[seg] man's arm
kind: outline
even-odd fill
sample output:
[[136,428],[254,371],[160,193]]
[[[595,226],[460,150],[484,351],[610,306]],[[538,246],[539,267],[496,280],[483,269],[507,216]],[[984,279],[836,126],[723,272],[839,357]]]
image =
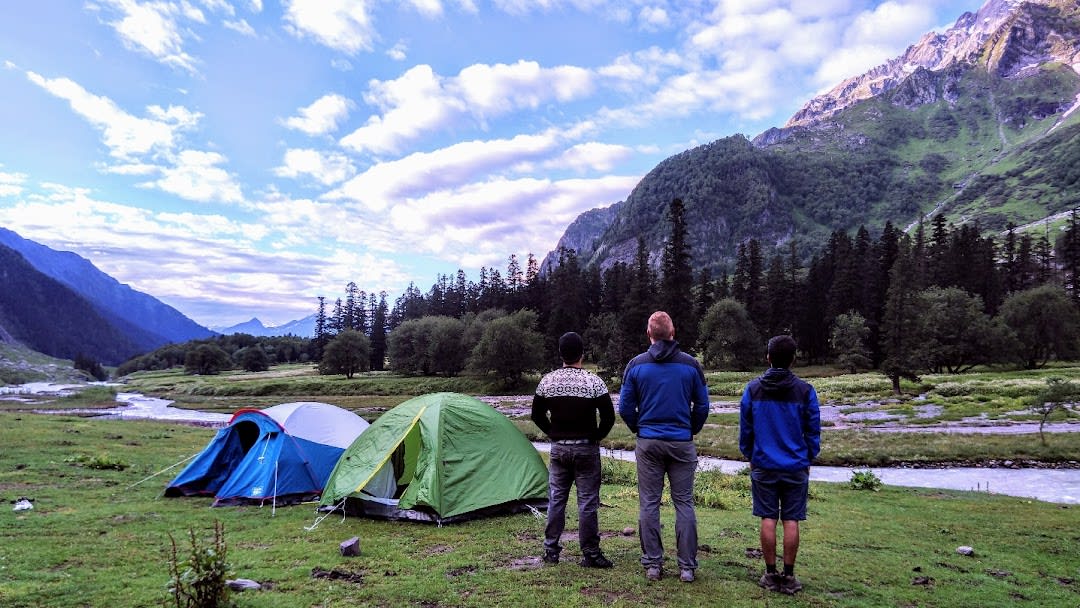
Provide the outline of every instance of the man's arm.
[[752,406],[749,386],[747,386],[743,393],[740,404],[739,445],[740,451],[748,461],[752,458],[754,439]]
[[707,385],[705,381],[703,370],[698,366],[698,372],[693,390],[693,402],[691,416],[691,427],[692,435],[697,435],[702,429],[707,420],[710,409],[710,402]]
[[803,412],[803,421],[804,437],[810,453],[808,455],[811,462],[815,460],[820,451],[820,406],[816,392],[813,386],[809,386],[809,390],[807,396],[807,402]]
[[609,393],[605,393],[596,399],[597,404],[596,406],[599,413],[599,422],[595,437],[592,437],[596,442],[606,437],[613,427],[615,420],[615,416],[614,407]]
[[631,375],[629,364],[624,374],[623,382],[620,391],[619,414],[632,433],[638,434],[638,399]]
[[547,398],[540,395],[534,395],[531,410],[531,419],[542,432],[550,436],[550,432],[551,423],[548,414],[549,407],[547,403]]

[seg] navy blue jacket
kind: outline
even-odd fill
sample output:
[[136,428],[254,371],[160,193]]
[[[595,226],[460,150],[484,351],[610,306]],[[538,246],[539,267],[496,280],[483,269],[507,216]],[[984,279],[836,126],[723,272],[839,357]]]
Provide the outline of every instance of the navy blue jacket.
[[739,446],[742,453],[755,468],[790,471],[808,468],[820,451],[820,407],[815,389],[786,368],[770,368],[765,374],[749,383],[744,390],[740,405],[740,427]]
[[709,398],[703,370],[699,362],[679,349],[678,343],[673,340],[661,340],[653,343],[647,351],[633,358],[626,366],[620,393],[619,414],[633,433],[642,438],[676,441],[689,441],[703,428],[709,412]]

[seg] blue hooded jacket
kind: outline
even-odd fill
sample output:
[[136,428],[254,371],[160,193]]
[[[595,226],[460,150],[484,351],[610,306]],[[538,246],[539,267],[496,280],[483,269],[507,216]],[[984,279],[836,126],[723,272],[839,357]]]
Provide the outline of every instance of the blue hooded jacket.
[[740,404],[740,427],[739,446],[742,453],[755,468],[790,471],[808,468],[820,451],[820,407],[815,389],[786,368],[770,368],[765,374],[749,383],[745,389]]
[[675,340],[661,340],[653,343],[646,352],[636,356],[627,364],[620,393],[619,414],[632,432],[642,438],[676,441],[689,441],[703,428],[709,412],[709,398],[703,370],[698,360],[680,350]]

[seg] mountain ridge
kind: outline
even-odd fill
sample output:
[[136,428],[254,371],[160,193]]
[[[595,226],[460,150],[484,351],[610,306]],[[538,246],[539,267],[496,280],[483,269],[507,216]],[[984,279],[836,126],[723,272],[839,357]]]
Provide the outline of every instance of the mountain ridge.
[[[1004,230],[1009,223],[1025,224],[1054,215],[1074,204],[1076,187],[1068,165],[1080,163],[1080,129],[1075,110],[1080,97],[1080,6],[1059,1],[1025,2],[990,0],[977,13],[965,13],[946,34],[927,34],[901,56],[833,88],[847,95],[811,99],[784,127],[767,130],[750,141],[738,134],[666,158],[644,177],[605,224],[584,220],[588,211],[572,223],[558,243],[578,245],[579,260],[606,268],[617,262],[632,263],[638,235],[647,237],[650,261],[657,266],[667,233],[665,210],[674,197],[684,200],[691,254],[698,269],[730,270],[739,243],[755,237],[767,248],[796,239],[804,260],[832,230],[851,230],[861,225],[879,228],[888,220],[901,227],[912,225],[929,213],[945,213],[954,222],[978,221],[983,229]],[[876,94],[864,98],[861,87]]]

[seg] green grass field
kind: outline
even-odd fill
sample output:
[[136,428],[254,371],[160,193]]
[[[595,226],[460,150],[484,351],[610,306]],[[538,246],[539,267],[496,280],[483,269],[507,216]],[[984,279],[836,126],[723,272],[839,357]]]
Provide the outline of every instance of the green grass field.
[[[1080,519],[1077,508],[977,493],[891,488],[873,492],[850,489],[844,484],[813,483],[809,520],[804,524],[798,574],[807,588],[795,598],[766,593],[756,586],[762,563],[751,554],[757,543],[757,521],[750,515],[745,483],[729,476],[699,477],[700,568],[697,582],[685,585],[672,576],[650,585],[641,574],[637,536],[622,534],[623,528],[636,527],[637,500],[631,472],[606,473],[601,512],[602,546],[617,567],[601,571],[579,568],[576,538],[570,533],[560,565],[539,567],[544,522],[528,513],[443,526],[330,517],[309,531],[316,518],[313,506],[210,508],[208,498],[159,498],[162,489],[180,467],[152,476],[202,449],[213,433],[211,429],[153,422],[123,422],[55,415],[0,414],[0,422],[0,600],[3,607],[168,606],[170,535],[184,554],[191,531],[201,543],[210,544],[215,521],[222,522],[233,576],[258,581],[265,588],[233,595],[242,607],[351,606],[875,606],[1074,606],[1080,604]],[[337,545],[352,536],[360,537],[361,556],[342,558]],[[671,508],[664,507],[665,544],[673,561],[674,532]],[[33,510],[13,512],[11,502],[22,496],[33,498]],[[976,549],[973,558],[955,553],[962,544]],[[577,530],[571,508],[567,528]]]

